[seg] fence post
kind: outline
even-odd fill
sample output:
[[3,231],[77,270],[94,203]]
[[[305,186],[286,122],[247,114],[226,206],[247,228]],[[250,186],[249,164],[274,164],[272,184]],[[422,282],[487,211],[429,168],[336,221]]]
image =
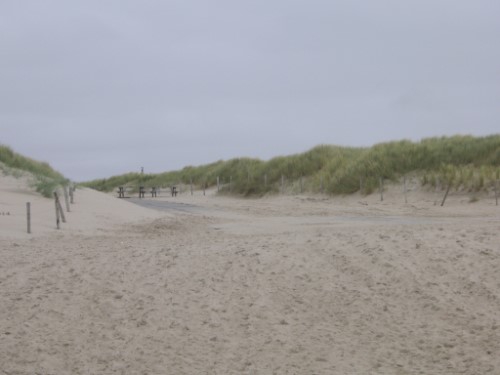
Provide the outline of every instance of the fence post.
[[56,195],[56,201],[58,206],[61,219],[62,222],[65,223],[66,223],[65,215],[59,198],[57,194]]
[[300,180],[300,191],[302,195],[303,192],[303,178],[301,175]]
[[73,204],[74,204],[74,187],[72,186],[69,187],[70,203]]
[[191,177],[190,181],[190,185],[191,195],[193,195],[193,182]]
[[67,213],[68,212],[70,212],[69,198],[68,191],[68,186],[63,186],[63,191],[65,199],[65,204]]
[[219,192],[220,188],[220,180],[218,175],[217,177],[217,192]]
[[31,232],[31,219],[30,206],[30,202],[28,202],[26,203],[27,215],[27,233],[30,234]]
[[284,176],[282,173],[281,178],[281,193],[284,194]]
[[441,203],[441,206],[444,206],[445,201],[447,197],[451,187],[451,182],[449,182],[446,190],[445,194]]
[[58,197],[56,192],[54,192],[55,203],[56,219],[56,225],[57,229],[60,229],[60,215],[58,201]]
[[264,177],[264,184],[267,189],[267,174],[265,174]]

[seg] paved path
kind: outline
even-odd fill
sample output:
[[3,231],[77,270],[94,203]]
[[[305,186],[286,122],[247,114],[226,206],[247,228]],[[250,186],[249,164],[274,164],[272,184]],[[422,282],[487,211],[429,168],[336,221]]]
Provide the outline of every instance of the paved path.
[[[278,215],[277,217],[271,218],[261,218],[258,221],[268,222],[270,220],[278,220],[284,223],[291,223],[295,224],[304,223],[311,225],[358,222],[370,224],[384,223],[387,224],[405,224],[405,225],[434,223],[442,221],[436,218],[425,218],[402,216],[350,216],[346,215],[332,216],[311,216],[285,217]],[[195,214],[210,214],[216,216],[223,213],[224,217],[246,217],[240,213],[231,213],[227,211],[208,207],[185,203],[175,202],[162,200],[131,198],[129,201],[140,206],[161,211],[170,212],[179,212]],[[254,218],[254,221],[258,219]]]

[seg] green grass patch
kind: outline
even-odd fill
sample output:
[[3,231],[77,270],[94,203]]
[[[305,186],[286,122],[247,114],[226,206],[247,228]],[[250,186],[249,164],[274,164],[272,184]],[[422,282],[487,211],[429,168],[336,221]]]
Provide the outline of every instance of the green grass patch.
[[31,184],[39,193],[46,197],[51,197],[57,186],[67,184],[70,182],[63,175],[53,169],[48,163],[40,162],[17,153],[7,146],[0,145],[0,167],[4,174],[11,175],[18,178],[22,176],[24,172],[28,172],[33,176],[33,180]]
[[350,194],[356,192],[367,194],[377,190],[380,177],[395,182],[406,174],[420,175],[422,184],[432,187],[441,187],[450,184],[457,189],[477,191],[490,189],[500,174],[500,134],[484,137],[462,136],[431,138],[416,142],[405,140],[378,144],[369,148],[357,148],[328,145],[320,145],[306,152],[294,155],[276,157],[268,161],[249,158],[237,158],[226,161],[220,161],[200,166],[189,166],[177,171],[145,175],[131,173],[87,182],[82,185],[103,191],[110,191],[122,185],[134,189],[141,185],[163,187],[192,183],[200,189],[205,183],[207,187],[215,186],[219,177],[221,193],[248,196],[260,196],[279,192],[294,193],[305,192],[335,194]]

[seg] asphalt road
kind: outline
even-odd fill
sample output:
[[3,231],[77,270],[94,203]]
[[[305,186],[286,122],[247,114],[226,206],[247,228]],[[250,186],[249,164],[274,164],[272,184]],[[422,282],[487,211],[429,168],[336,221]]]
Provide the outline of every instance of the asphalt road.
[[[417,224],[426,224],[439,222],[441,220],[434,218],[424,218],[400,216],[328,216],[324,217],[320,216],[303,216],[305,217],[291,218],[279,217],[279,221],[293,223],[297,224],[303,222],[318,224],[346,223],[353,222],[375,223],[396,224],[404,224],[408,225]],[[214,210],[204,207],[191,204],[168,201],[149,199],[130,198],[129,201],[143,207],[166,212],[179,212],[197,214],[201,213],[208,214],[215,214]]]

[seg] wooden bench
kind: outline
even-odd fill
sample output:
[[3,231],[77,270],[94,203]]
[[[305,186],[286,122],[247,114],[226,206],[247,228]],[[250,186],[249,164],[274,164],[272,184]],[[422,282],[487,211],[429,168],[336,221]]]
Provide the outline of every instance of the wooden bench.
[[144,198],[145,192],[145,188],[142,186],[140,186],[139,189],[139,198]]
[[[126,189],[125,188],[120,186],[117,191],[118,195],[118,198],[130,198],[125,196]],[[140,186],[139,189],[139,198],[144,198],[145,196],[145,188],[144,186]],[[158,191],[159,190],[155,187],[152,187],[151,190],[152,197],[157,197]]]

